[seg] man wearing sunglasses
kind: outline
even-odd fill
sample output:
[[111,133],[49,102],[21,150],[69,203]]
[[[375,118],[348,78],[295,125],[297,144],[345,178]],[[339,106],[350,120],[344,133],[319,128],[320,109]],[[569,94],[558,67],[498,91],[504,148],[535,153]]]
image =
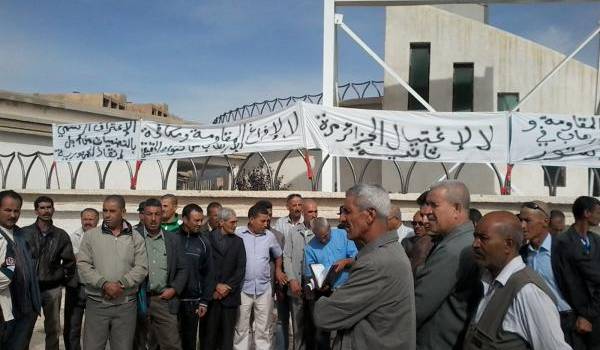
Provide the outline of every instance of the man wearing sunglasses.
[[415,236],[404,238],[401,243],[404,248],[411,263],[413,274],[418,266],[421,266],[425,261],[433,245],[431,237],[429,234],[429,229],[424,221],[424,217],[419,209],[414,215],[411,223],[414,230]]
[[556,241],[549,232],[549,208],[546,203],[539,201],[526,202],[522,204],[519,215],[520,220],[525,239],[527,243],[521,248],[520,253],[525,263],[541,276],[550,289],[556,302],[557,307],[560,315],[561,327],[565,335],[565,340],[572,345],[571,334],[575,325],[575,316],[570,306],[564,298],[560,287],[557,282],[556,275],[560,264],[556,250]]
[[600,223],[600,201],[595,197],[581,196],[575,200],[572,209],[575,223],[563,233],[556,236],[557,245],[556,250],[560,267],[557,272],[557,282],[562,288],[565,299],[573,309],[575,316],[574,332],[571,333],[574,349],[600,349],[600,236],[591,232],[590,228]]

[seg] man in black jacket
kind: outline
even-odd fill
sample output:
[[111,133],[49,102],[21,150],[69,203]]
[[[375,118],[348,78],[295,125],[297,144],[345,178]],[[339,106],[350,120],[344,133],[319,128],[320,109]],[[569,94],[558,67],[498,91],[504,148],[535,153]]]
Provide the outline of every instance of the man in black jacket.
[[195,350],[198,332],[198,326],[200,319],[204,317],[207,311],[208,303],[212,297],[212,293],[214,289],[212,260],[211,259],[211,249],[210,245],[206,239],[200,235],[202,223],[204,216],[200,207],[195,204],[187,204],[182,211],[182,217],[183,221],[177,234],[182,241],[184,249],[185,255],[189,270],[189,278],[181,297],[181,304],[179,312],[179,318],[181,327],[182,349],[187,350]]
[[[0,233],[1,239],[6,240],[5,249],[6,253],[0,271],[5,276],[11,279],[8,287],[10,296],[10,305],[6,305],[7,310],[3,310],[10,316],[8,309],[12,309],[10,313],[13,317],[7,317],[0,324],[0,350],[28,350],[29,344],[36,319],[40,312],[41,306],[39,287],[37,278],[26,241],[21,235],[17,233],[19,229],[16,225],[19,218],[23,200],[19,194],[11,190],[0,191]],[[2,284],[7,284],[5,279]]]
[[204,340],[204,349],[214,349],[229,350],[233,349],[233,338],[238,308],[241,302],[241,285],[244,280],[246,264],[246,255],[243,240],[235,235],[237,220],[234,210],[227,208],[221,208],[218,212],[218,228],[209,233],[209,240],[212,250],[212,257],[216,286],[208,310],[206,336]]
[[59,350],[59,337],[61,332],[60,319],[60,313],[62,294],[62,286],[69,282],[75,276],[76,263],[71,241],[67,233],[63,230],[53,225],[54,204],[52,198],[45,196],[40,196],[34,202],[34,208],[37,218],[33,224],[22,228],[20,232],[29,244],[37,273],[41,295],[42,306],[44,314],[45,350]]
[[589,230],[590,226],[597,226],[600,222],[600,201],[592,197],[582,196],[576,199],[572,207],[575,223],[565,232],[556,236],[557,244],[556,252],[559,258],[557,273],[557,281],[569,305],[573,308],[576,318],[572,335],[574,349],[600,349],[600,237]]
[[137,344],[138,348],[145,348],[144,340],[148,339],[151,334],[149,346],[152,350],[158,346],[163,350],[174,349],[181,349],[181,341],[177,324],[177,315],[179,308],[179,297],[187,284],[188,273],[180,238],[174,235],[165,234],[161,227],[162,208],[161,203],[158,199],[151,198],[145,201],[143,215],[144,228],[141,233],[145,240],[149,274],[145,285],[148,298],[147,303],[147,318],[138,322],[147,323],[138,328]]

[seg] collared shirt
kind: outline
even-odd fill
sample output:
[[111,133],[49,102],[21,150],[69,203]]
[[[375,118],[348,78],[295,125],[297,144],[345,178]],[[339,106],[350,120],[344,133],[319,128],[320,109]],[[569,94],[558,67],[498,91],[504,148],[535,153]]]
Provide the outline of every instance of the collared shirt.
[[[305,262],[304,275],[307,277],[313,277],[309,266],[312,264],[322,264],[327,270],[337,261],[348,258],[353,258],[357,255],[358,251],[354,242],[348,239],[345,231],[340,229],[331,229],[330,238],[326,244],[322,244],[315,236],[305,247]],[[333,287],[337,288],[345,283],[349,276],[349,271],[343,271],[336,280]]]
[[167,280],[168,276],[167,267],[167,256],[164,236],[162,230],[152,238],[145,229],[145,237],[146,249],[148,257],[149,283],[149,291],[156,293],[162,293],[167,287]]
[[271,281],[270,266],[269,264],[271,257],[277,258],[282,256],[282,250],[273,233],[268,230],[260,234],[253,234],[248,227],[241,227],[236,230],[236,234],[243,240],[246,253],[246,271],[242,291],[247,294],[256,296],[261,295],[270,289]]
[[277,220],[277,221],[273,227],[276,230],[280,232],[285,236],[286,236],[300,228],[304,228],[304,219],[302,214],[299,219],[296,223],[293,223],[291,219],[288,215]]
[[82,227],[81,227],[69,234],[69,237],[71,241],[73,249],[73,253],[76,255],[78,253],[81,242],[82,241],[84,232]]
[[530,267],[540,275],[548,285],[557,301],[558,312],[569,311],[572,309],[565,300],[557,284],[552,267],[551,257],[552,235],[548,234],[537,251],[529,244],[527,252],[527,265]]
[[[572,348],[564,340],[564,335],[561,329],[558,311],[553,301],[549,296],[533,283],[528,283],[518,292],[511,306],[509,307],[502,323],[502,329],[507,332],[516,333],[528,342],[534,350],[552,349],[556,350]],[[520,255],[511,260],[493,281],[491,274],[486,270],[483,275],[482,280],[484,295],[479,304],[474,320],[476,323],[481,317],[483,312],[493,296],[496,288],[500,286],[505,286],[510,276],[526,267]]]
[[398,227],[397,231],[398,237],[398,241],[401,242],[404,238],[408,238],[413,236],[415,235],[414,230],[414,229],[408,227],[403,224],[402,224]]

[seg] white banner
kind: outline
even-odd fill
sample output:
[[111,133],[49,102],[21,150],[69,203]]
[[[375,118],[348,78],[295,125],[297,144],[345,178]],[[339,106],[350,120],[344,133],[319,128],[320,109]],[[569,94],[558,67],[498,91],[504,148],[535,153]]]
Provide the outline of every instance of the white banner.
[[142,122],[140,141],[141,147],[141,159],[183,158],[257,152],[287,150],[305,147],[303,119],[297,105],[264,117],[248,119],[221,126],[204,125],[200,126],[192,126],[172,125],[146,121]]
[[58,161],[95,161],[130,160],[139,159],[139,136],[138,123],[135,121],[125,121],[121,122],[105,122],[82,124],[59,125],[53,124],[53,140],[54,158]]
[[342,108],[329,108],[318,105],[303,104],[307,134],[312,134],[318,148],[326,150],[330,155],[403,161],[493,163],[500,162],[505,163],[508,158],[508,131],[506,113],[448,113],[440,112],[436,113],[369,110]]
[[600,116],[583,116],[525,113],[512,113],[512,123],[510,157],[511,163],[527,163],[562,166],[571,165],[579,165],[589,167],[600,167]]

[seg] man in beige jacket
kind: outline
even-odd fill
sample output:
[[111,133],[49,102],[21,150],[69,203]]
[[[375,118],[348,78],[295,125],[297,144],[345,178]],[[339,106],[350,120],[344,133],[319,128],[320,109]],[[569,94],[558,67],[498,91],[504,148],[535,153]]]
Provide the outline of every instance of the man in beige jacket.
[[145,278],[148,272],[148,264],[144,241],[141,235],[124,219],[125,211],[125,201],[123,197],[118,195],[109,195],[103,202],[103,221],[101,227],[90,230],[84,235],[77,258],[77,265],[81,282],[85,284],[87,296],[83,348],[87,350],[104,350],[108,339],[112,350],[131,349],[133,345],[137,313],[136,296],[139,286]]

